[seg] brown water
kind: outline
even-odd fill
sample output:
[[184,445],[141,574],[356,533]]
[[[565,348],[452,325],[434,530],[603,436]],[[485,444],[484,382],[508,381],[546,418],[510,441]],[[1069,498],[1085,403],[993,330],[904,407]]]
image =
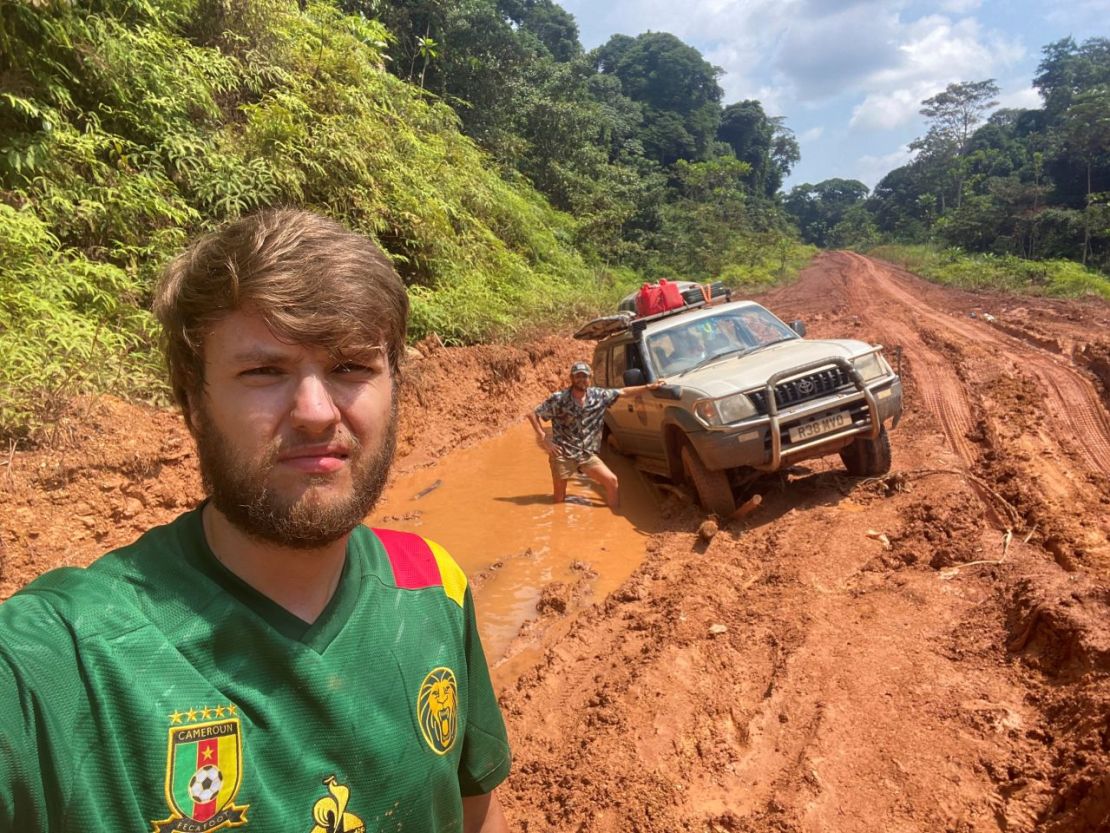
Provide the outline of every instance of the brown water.
[[476,584],[474,593],[481,636],[491,666],[496,666],[525,620],[534,617],[541,588],[552,581],[575,582],[582,576],[581,565],[572,570],[574,562],[584,562],[598,574],[592,581],[592,599],[600,599],[620,585],[643,559],[646,536],[659,528],[658,501],[651,487],[625,459],[608,454],[607,461],[621,481],[621,507],[619,515],[606,508],[600,491],[585,480],[568,484],[568,503],[556,505],[552,503],[550,472],[545,454],[536,444],[531,426],[523,422],[503,434],[444,457],[433,466],[394,477],[369,523],[416,532],[444,546]]

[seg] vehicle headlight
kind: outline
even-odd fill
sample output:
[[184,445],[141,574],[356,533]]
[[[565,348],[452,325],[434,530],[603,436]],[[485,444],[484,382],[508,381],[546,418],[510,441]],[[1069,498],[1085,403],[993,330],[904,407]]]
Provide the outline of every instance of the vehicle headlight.
[[725,425],[757,415],[755,407],[749,398],[745,394],[738,393],[714,400],[702,400],[696,403],[695,412],[702,420],[711,425]]
[[866,355],[852,360],[853,365],[862,378],[864,382],[869,382],[875,379],[890,374],[889,367],[879,353],[871,353]]

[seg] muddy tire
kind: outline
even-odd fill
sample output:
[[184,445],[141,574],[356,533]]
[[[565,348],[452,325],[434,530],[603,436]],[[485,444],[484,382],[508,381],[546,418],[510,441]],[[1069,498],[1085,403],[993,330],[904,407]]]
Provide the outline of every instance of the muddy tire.
[[607,424],[603,424],[602,435],[602,441],[601,446],[610,450],[618,454],[624,454],[617,437],[612,432]]
[[681,456],[685,472],[692,481],[702,507],[724,519],[730,517],[736,509],[735,499],[726,473],[722,471],[712,471],[706,468],[693,448],[687,444],[682,447]]
[[856,476],[877,476],[887,473],[891,467],[891,450],[889,438],[886,429],[882,428],[878,437],[874,439],[860,437],[840,451],[841,458],[849,474]]

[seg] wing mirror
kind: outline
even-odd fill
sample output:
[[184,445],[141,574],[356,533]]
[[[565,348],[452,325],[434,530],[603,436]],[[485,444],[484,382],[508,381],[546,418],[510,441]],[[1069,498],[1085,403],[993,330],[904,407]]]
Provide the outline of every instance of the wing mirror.
[[790,328],[796,332],[800,336],[804,337],[806,333],[806,327],[804,323],[800,320],[796,320],[790,324]]
[[657,398],[673,400],[680,400],[682,397],[682,385],[667,384],[651,392]]
[[630,368],[623,371],[623,382],[625,387],[631,387],[643,385],[646,383],[645,377],[642,369],[638,368]]

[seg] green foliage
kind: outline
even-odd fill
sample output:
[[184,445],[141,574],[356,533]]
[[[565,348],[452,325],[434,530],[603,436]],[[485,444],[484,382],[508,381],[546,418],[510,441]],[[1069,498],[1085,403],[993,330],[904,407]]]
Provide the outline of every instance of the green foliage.
[[870,212],[868,212],[862,202],[846,209],[839,220],[829,233],[828,243],[831,247],[863,251],[878,245],[881,240],[881,236]]
[[110,389],[119,394],[146,397],[160,391],[160,365],[153,347],[153,321],[137,302],[142,292],[138,281],[119,268],[62,248],[45,223],[29,209],[20,211],[0,203],[0,355],[0,428],[5,436],[25,437],[37,426],[58,416],[69,397],[90,391]]
[[753,238],[743,254],[742,259],[723,269],[717,278],[740,292],[759,292],[780,284],[788,283],[797,278],[798,274],[819,250],[811,245],[803,244],[782,235],[769,235],[763,239]]
[[[270,0],[99,0],[95,3],[9,3],[0,7],[0,437],[29,436],[72,393],[102,389],[145,398],[163,396],[148,304],[153,281],[168,258],[194,235],[262,206],[303,205],[326,213],[379,241],[410,288],[414,339],[434,331],[450,343],[506,338],[544,321],[560,322],[607,307],[648,275],[745,278],[757,282],[787,275],[798,255],[780,215],[765,192],[752,193],[751,166],[724,153],[714,139],[720,112],[717,71],[672,35],[633,38],[620,72],[598,72],[593,56],[582,56],[573,19],[549,0],[345,0],[348,16],[333,2]],[[668,169],[644,149],[676,139],[689,156]],[[646,83],[646,71],[677,70],[658,90]]]
[[877,186],[868,204],[881,235],[904,242],[941,242],[982,253],[1007,254],[1030,259],[1071,258],[1110,272],[1110,235],[1105,218],[1107,202],[1103,195],[1110,191],[1110,38],[1092,38],[1079,45],[1069,38],[1047,45],[1034,84],[1044,100],[1043,110],[999,110],[977,128],[983,114],[995,104],[996,88],[992,81],[952,84],[944,91],[922,102],[931,125],[927,134],[910,145],[918,152],[913,162],[888,174]]
[[[798,227],[804,241],[820,247],[850,245],[834,238],[834,232],[844,220],[848,212],[858,206],[862,206],[868,194],[867,186],[857,180],[834,178],[815,184],[805,183],[793,188],[784,201],[784,207]],[[872,225],[857,215],[854,221],[855,226]],[[841,239],[847,233],[848,227],[841,229]]]
[[753,193],[773,197],[780,189],[783,181],[800,157],[800,151],[792,132],[783,126],[781,119],[767,117],[760,103],[754,100],[747,100],[725,107],[716,137],[729,146],[737,158],[750,166],[750,173],[744,182]]
[[941,249],[927,246],[885,245],[870,251],[871,255],[896,263],[913,272],[935,282],[970,290],[990,290],[1059,297],[1078,297],[1091,295],[1110,300],[1110,280],[1106,276],[1068,260],[1031,261],[1008,255],[969,255],[954,247]]
[[[292,5],[266,1],[235,7],[219,21],[227,29],[203,35],[212,45],[198,45],[181,33],[188,16],[89,15],[79,6],[56,7],[57,16],[38,30],[41,57],[23,74],[18,90],[1,88],[3,106],[19,117],[13,130],[4,125],[0,184],[7,201],[0,215],[0,340],[0,435],[24,435],[53,411],[60,396],[94,388],[152,396],[159,388],[146,298],[161,265],[193,234],[258,207],[279,204],[312,205],[379,239],[414,290],[413,337],[435,329],[448,341],[463,342],[508,335],[524,323],[609,296],[573,246],[578,229],[571,217],[556,212],[524,183],[503,180],[480,150],[458,133],[456,114],[381,70],[382,48],[389,40],[379,23],[340,16],[329,4],[310,5],[303,15]],[[82,82],[68,67],[82,65]],[[1,29],[10,41],[21,32]]]
[[697,50],[668,33],[647,32],[634,38],[616,35],[594,54],[599,71],[619,78],[624,95],[643,106],[644,120],[642,139],[647,157],[668,166],[679,160],[704,160],[710,156],[713,142],[721,117],[720,103],[723,93],[717,82],[720,70],[709,64]]

